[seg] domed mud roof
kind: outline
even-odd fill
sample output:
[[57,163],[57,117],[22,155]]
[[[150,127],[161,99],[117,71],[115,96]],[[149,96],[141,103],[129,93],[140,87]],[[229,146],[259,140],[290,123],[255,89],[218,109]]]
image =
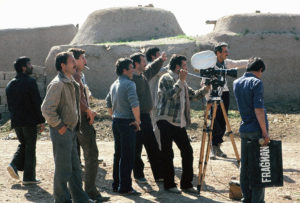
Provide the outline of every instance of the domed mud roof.
[[171,12],[162,9],[145,7],[127,7],[123,8],[114,8],[98,10],[90,14],[84,23],[80,28],[77,34],[72,41],[71,44],[94,44],[111,41],[124,41],[147,40],[155,38],[174,36],[184,34],[175,17]]

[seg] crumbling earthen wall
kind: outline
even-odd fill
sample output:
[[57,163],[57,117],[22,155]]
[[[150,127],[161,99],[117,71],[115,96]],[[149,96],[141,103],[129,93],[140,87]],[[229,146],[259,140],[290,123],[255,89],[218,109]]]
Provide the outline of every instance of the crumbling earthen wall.
[[56,26],[36,28],[20,29],[8,29],[0,30],[0,59],[1,63],[0,68],[1,71],[13,71],[13,63],[18,57],[23,56],[27,56],[32,59],[32,64],[43,66],[46,58],[49,52],[51,47],[56,45],[67,44],[71,41],[77,32],[77,28],[73,25],[63,25],[61,26]]
[[[92,91],[93,96],[99,98],[104,99],[109,90],[110,86],[117,77],[115,70],[115,63],[118,58],[124,57],[128,57],[132,54],[139,51],[144,52],[147,47],[152,46],[157,46],[161,51],[165,51],[168,56],[168,61],[163,64],[167,65],[170,58],[172,54],[179,54],[187,56],[188,60],[195,52],[199,51],[196,46],[195,42],[191,41],[191,42],[176,43],[168,44],[161,45],[161,44],[154,45],[145,43],[144,45],[114,45],[110,46],[100,45],[84,45],[72,46],[70,45],[56,46],[52,48],[46,60],[45,64],[47,68],[47,84],[51,81],[57,73],[54,64],[56,54],[62,51],[66,51],[68,49],[72,47],[78,47],[86,50],[86,56],[89,69],[84,71],[87,83]],[[199,88],[200,82],[199,78],[193,78],[189,78],[189,82],[194,88]],[[189,71],[193,71],[189,61]]]

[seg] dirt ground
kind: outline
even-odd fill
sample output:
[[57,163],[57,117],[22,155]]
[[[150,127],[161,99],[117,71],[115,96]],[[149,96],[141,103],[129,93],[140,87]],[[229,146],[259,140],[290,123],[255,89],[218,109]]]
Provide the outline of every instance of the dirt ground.
[[[181,195],[173,194],[164,191],[162,183],[155,184],[145,152],[142,157],[145,163],[145,173],[148,184],[138,184],[133,180],[133,187],[143,194],[139,197],[128,197],[113,193],[111,189],[112,177],[112,168],[113,142],[108,142],[98,141],[99,154],[100,158],[104,159],[105,165],[99,165],[97,181],[97,185],[102,194],[111,197],[111,202],[199,202],[232,202],[228,197],[228,183],[233,176],[238,179],[239,171],[235,164],[233,150],[230,141],[226,141],[223,147],[230,157],[226,159],[210,160],[208,164],[206,176],[206,185],[200,196],[183,193]],[[17,140],[1,140],[0,157],[1,161],[0,168],[0,202],[14,202],[18,203],[29,202],[35,202],[39,203],[46,202],[53,202],[53,180],[54,166],[51,141],[47,140],[37,142],[37,177],[43,182],[35,186],[25,186],[10,177],[7,172],[6,168],[10,161],[12,155],[15,151],[18,144]],[[289,143],[283,143],[284,187],[272,188],[266,189],[266,202],[300,202],[300,164],[299,159],[300,151],[298,143]],[[194,184],[197,185],[198,164],[200,143],[194,141],[192,144],[194,151]],[[178,149],[174,145],[175,153],[174,163],[176,174],[176,182],[179,183],[179,178],[181,174],[181,159]],[[237,141],[238,146],[240,141]]]
[[[155,183],[152,174],[144,149],[142,158],[145,164],[145,174],[148,184],[138,184],[133,180],[133,187],[143,195],[139,196],[123,196],[112,192],[111,186],[112,180],[113,144],[111,130],[111,121],[105,110],[103,101],[98,100],[92,105],[98,114],[95,124],[97,131],[97,142],[99,150],[99,158],[103,159],[105,163],[99,165],[97,181],[97,185],[102,194],[111,198],[111,202],[201,202],[235,202],[229,199],[229,188],[228,183],[233,178],[239,179],[239,171],[235,164],[235,158],[230,140],[226,137],[222,148],[228,154],[228,159],[209,160],[205,179],[206,184],[200,196],[183,193],[181,195],[168,193],[164,191],[162,183]],[[10,177],[6,170],[7,165],[9,164],[18,144],[8,127],[8,122],[0,127],[0,202],[12,202],[16,203],[31,202],[53,202],[53,180],[54,166],[51,141],[49,139],[49,135],[48,131],[39,136],[37,144],[37,177],[43,182],[35,186],[25,186]],[[299,105],[295,105],[289,106],[283,110],[270,106],[271,111],[268,115],[270,123],[270,135],[275,139],[282,140],[283,150],[284,187],[266,188],[266,202],[300,202],[300,150],[299,146],[300,130],[300,110]],[[192,112],[192,126],[188,131],[191,139],[194,152],[194,185],[197,185],[198,166],[203,112],[196,108]],[[240,149],[240,141],[238,135],[238,128],[240,119],[237,111],[230,111],[229,116],[230,122],[239,151]],[[176,182],[179,183],[181,174],[181,160],[179,151],[174,143],[174,163],[176,175]],[[22,177],[21,171],[19,176]]]

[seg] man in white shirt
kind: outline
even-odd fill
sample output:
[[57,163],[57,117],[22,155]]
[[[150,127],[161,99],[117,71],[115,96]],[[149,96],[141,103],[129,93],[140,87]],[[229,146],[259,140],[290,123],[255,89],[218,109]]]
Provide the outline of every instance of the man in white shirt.
[[[218,106],[217,111],[216,117],[214,123],[212,136],[212,142],[211,159],[216,159],[216,155],[225,158],[228,156],[224,153],[223,153],[220,147],[222,142],[223,142],[223,137],[226,130],[226,123],[223,116],[222,110],[220,106]],[[224,42],[221,42],[216,45],[214,49],[215,55],[216,53],[217,59],[216,66],[221,69],[229,69],[236,68],[240,69],[242,68],[246,68],[248,64],[248,60],[235,60],[227,59],[227,57],[229,53],[228,48],[228,44]],[[221,97],[223,101],[226,110],[226,114],[228,114],[228,112],[230,101],[230,96],[226,78],[225,79],[225,83],[223,87],[223,91]]]

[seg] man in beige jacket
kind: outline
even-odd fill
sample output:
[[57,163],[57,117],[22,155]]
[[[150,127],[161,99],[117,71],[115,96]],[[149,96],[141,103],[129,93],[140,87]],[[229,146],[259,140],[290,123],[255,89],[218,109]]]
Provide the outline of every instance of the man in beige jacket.
[[[54,181],[54,196],[55,202],[64,202],[91,203],[93,202],[83,190],[82,187],[81,170],[77,150],[76,132],[80,124],[79,91],[79,86],[72,76],[75,72],[76,69],[75,60],[72,53],[68,52],[62,52],[58,54],[57,53],[55,66],[58,74],[50,83],[47,88],[47,92],[41,108],[42,113],[50,127],[50,134],[53,146],[53,150],[55,166]],[[70,193],[67,187],[67,183],[69,185]]]

